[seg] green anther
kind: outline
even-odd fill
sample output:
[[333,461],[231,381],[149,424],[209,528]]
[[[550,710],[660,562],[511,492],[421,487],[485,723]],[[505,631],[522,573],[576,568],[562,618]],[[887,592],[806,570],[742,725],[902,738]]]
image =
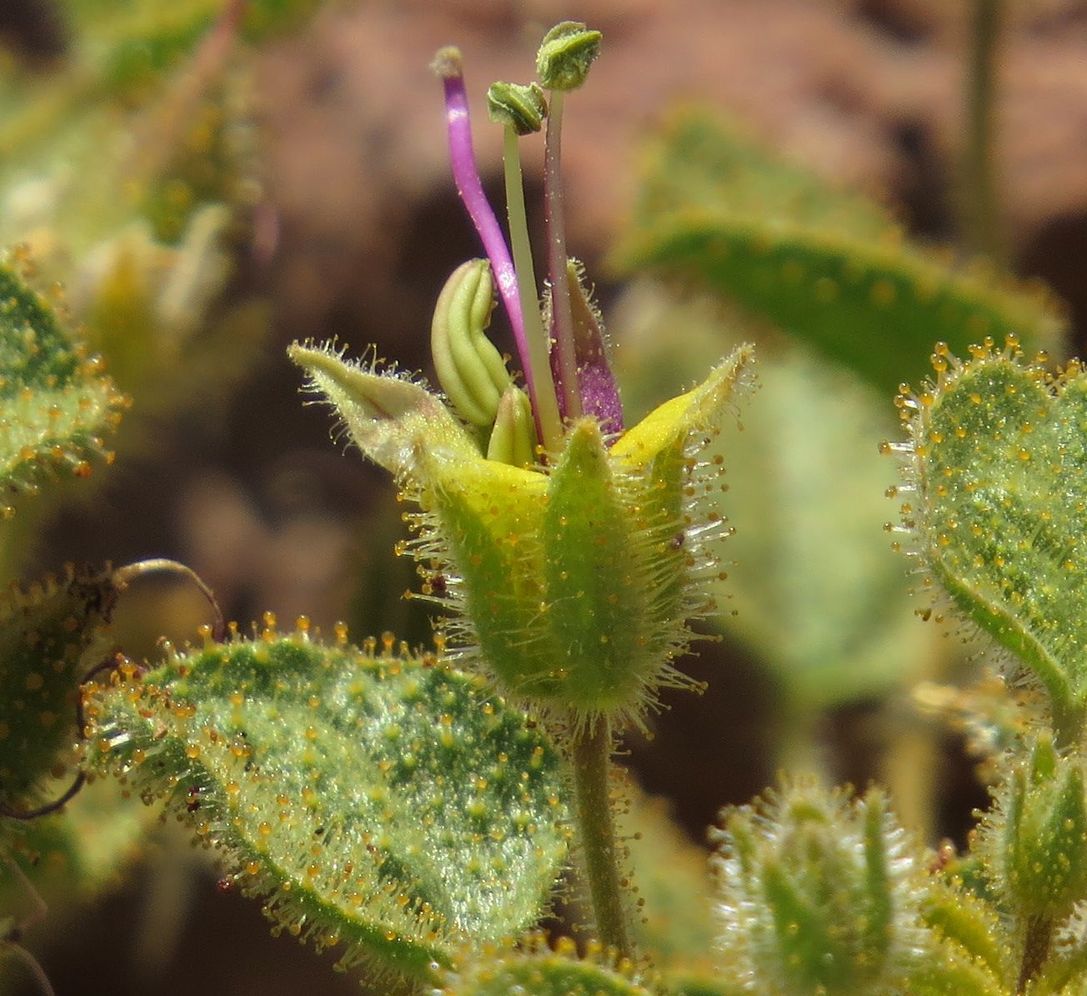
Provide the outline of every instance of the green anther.
[[565,91],[576,89],[584,83],[591,65],[599,53],[602,35],[599,31],[587,29],[583,22],[565,21],[556,25],[545,35],[537,54],[537,72],[541,85],[547,89]]
[[438,381],[456,410],[466,421],[481,428],[491,426],[496,418],[501,397],[511,381],[502,356],[484,334],[493,308],[493,284],[489,262],[483,258],[462,263],[448,279],[439,297],[433,317],[431,345]]
[[527,394],[517,386],[510,385],[501,398],[497,415],[488,445],[487,458],[522,468],[531,466],[536,462],[535,449],[537,443],[531,404]]
[[502,125],[512,127],[519,136],[539,132],[548,112],[547,102],[542,88],[536,83],[524,85],[499,81],[491,85],[487,93],[488,109],[491,120]]

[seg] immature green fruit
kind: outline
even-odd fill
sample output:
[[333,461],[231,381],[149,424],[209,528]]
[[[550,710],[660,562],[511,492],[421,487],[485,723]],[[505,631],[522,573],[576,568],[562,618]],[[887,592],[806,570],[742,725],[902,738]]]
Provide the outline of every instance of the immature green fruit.
[[1075,361],[1060,373],[1050,374],[1041,360],[1027,361],[1013,337],[1000,351],[989,341],[971,350],[971,359],[962,363],[940,343],[932,359],[938,378],[915,393],[905,384],[897,401],[911,438],[907,444],[884,444],[885,451],[899,451],[905,460],[901,527],[916,545],[933,581],[949,594],[957,609],[1014,654],[1048,692],[1057,742],[1067,746],[1080,740],[1087,699],[1087,584],[1087,377]]
[[558,757],[523,717],[482,692],[480,680],[453,670],[431,656],[394,653],[391,635],[378,655],[372,641],[361,650],[348,645],[343,631],[331,647],[310,639],[308,621],[283,636],[269,626],[254,642],[238,640],[173,654],[166,663],[142,676],[130,665],[114,674],[107,687],[88,692],[88,765],[115,772],[147,801],[162,798],[191,825],[197,840],[221,850],[232,878],[245,893],[262,897],[276,928],[310,941],[319,949],[343,944],[342,966],[364,963],[424,980],[431,978],[432,963],[450,964],[455,953],[523,931],[541,915],[566,852],[568,835]]
[[1027,917],[1057,922],[1070,912],[1074,904],[1087,896],[1087,802],[1085,798],[1082,760],[1074,755],[1061,755],[1055,749],[1050,734],[1042,734],[1035,740],[1028,755],[1013,768],[996,792],[996,804],[986,819],[981,832],[981,850],[986,856],[992,888],[1003,896],[1007,907]]
[[720,575],[713,542],[729,531],[714,501],[723,467],[699,458],[732,405],[752,361],[752,350],[744,346],[711,372],[704,384],[667,402],[608,446],[598,421],[585,417],[569,427],[562,451],[547,468],[523,468],[486,459],[442,403],[418,385],[343,361],[333,352],[294,345],[290,355],[311,374],[312,384],[334,403],[363,452],[395,473],[422,511],[408,517],[419,535],[410,548],[431,575],[424,590],[458,612],[450,633],[504,693],[577,727],[605,716],[619,723],[639,721],[662,685],[691,686],[670,663],[689,643],[687,619],[713,611],[704,584]]
[[886,994],[911,991],[907,980],[924,962],[927,937],[918,913],[922,892],[918,863],[880,792],[873,790],[854,800],[841,793],[832,794],[807,783],[788,784],[751,806],[725,811],[717,862],[723,974],[751,993],[767,996]]

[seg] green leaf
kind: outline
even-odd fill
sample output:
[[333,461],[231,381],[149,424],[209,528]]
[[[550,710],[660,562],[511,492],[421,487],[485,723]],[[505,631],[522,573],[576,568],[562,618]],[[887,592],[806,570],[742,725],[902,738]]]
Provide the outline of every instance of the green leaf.
[[843,193],[779,159],[705,111],[678,113],[649,150],[641,194],[630,229],[616,254],[623,269],[650,267],[694,278],[807,341],[830,358],[847,365],[885,392],[920,372],[908,358],[924,356],[932,339],[944,339],[960,350],[983,336],[1017,332],[1034,345],[1052,345],[1066,324],[1040,291],[1024,291],[977,269],[955,269],[941,258],[907,243],[886,211],[858,196]]
[[[725,467],[724,482],[697,500],[702,510],[723,509],[737,529],[724,546],[728,575],[712,586],[722,611],[710,621],[755,654],[783,692],[781,719],[805,722],[810,711],[881,694],[910,681],[927,657],[931,634],[915,620],[902,561],[890,556],[879,536],[888,517],[886,461],[876,452],[874,426],[894,431],[894,410],[873,390],[796,343],[786,342],[760,356],[757,390],[739,425],[727,419],[705,458]],[[724,347],[753,332],[705,296],[681,299],[642,280],[631,287],[623,304],[624,347],[617,357],[627,411],[637,414],[680,383],[695,377]]]
[[79,682],[89,666],[84,657],[107,621],[117,593],[108,572],[74,568],[69,565],[60,577],[49,577],[24,589],[14,586],[0,597],[0,804],[19,813],[34,809],[59,797],[73,779],[71,746],[78,735],[76,725]]
[[1087,697],[1087,665],[1081,649],[1087,642],[1087,532],[1084,527],[1087,504],[1087,376],[1077,364],[1052,378],[1040,363],[1027,361],[1013,342],[1002,351],[978,346],[965,364],[942,351],[935,357],[938,381],[916,394],[904,392],[898,402],[909,425],[911,442],[899,445],[907,460],[901,517],[935,580],[949,594],[958,609],[1016,655],[1048,692],[1059,741],[1078,739]]
[[90,698],[92,766],[115,770],[145,798],[166,797],[170,808],[186,814],[197,835],[223,851],[231,872],[244,892],[265,897],[265,912],[280,928],[312,941],[318,949],[343,942],[342,966],[363,962],[419,978],[429,978],[431,962],[450,963],[454,950],[516,934],[540,916],[565,854],[568,837],[558,760],[538,731],[482,691],[480,682],[447,668],[430,656],[415,657],[312,642],[303,629],[285,637],[268,630],[256,642],[234,641],[179,654],[141,678],[132,668]]
[[82,477],[91,473],[90,459],[104,452],[101,435],[115,426],[125,402],[94,357],[89,359],[61,322],[53,305],[26,285],[11,257],[0,254],[0,485],[9,491],[33,489],[41,478],[59,470]]

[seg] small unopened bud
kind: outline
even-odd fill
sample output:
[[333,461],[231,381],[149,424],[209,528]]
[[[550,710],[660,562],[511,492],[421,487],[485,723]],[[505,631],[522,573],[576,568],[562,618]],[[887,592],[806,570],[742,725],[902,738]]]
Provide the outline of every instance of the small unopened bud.
[[438,381],[458,414],[472,424],[482,428],[491,426],[497,416],[500,399],[511,381],[504,359],[484,334],[494,305],[491,271],[486,259],[469,260],[456,269],[446,282],[437,302],[432,323],[431,347]]
[[556,25],[545,35],[537,54],[537,72],[541,85],[547,89],[566,91],[576,89],[584,83],[591,65],[599,53],[602,35],[599,31],[587,29],[583,22],[565,21]]
[[512,384],[507,388],[500,401],[497,415],[487,449],[487,458],[521,468],[535,464],[536,433],[530,400],[525,392]]
[[1033,916],[1060,920],[1087,891],[1087,855],[1082,844],[1087,834],[1087,809],[1082,762],[1076,754],[1059,755],[1048,732],[1038,736],[1027,758],[1017,765],[998,791],[998,801],[983,828],[983,850],[990,855],[994,887],[1004,892],[1010,906]]
[[489,87],[487,94],[488,108],[491,119],[497,123],[513,127],[516,133],[521,136],[540,131],[548,110],[546,99],[542,88],[536,83],[524,85],[505,82],[496,82]]

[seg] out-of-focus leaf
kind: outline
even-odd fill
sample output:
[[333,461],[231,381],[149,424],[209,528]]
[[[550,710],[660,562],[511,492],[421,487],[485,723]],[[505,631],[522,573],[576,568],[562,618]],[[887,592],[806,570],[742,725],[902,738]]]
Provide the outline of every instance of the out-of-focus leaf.
[[0,805],[22,814],[58,797],[73,777],[70,747],[77,737],[76,712],[79,683],[87,667],[84,656],[107,620],[117,594],[109,572],[68,567],[60,577],[51,577],[22,589],[13,585],[0,599]]
[[103,374],[101,361],[88,357],[60,321],[54,306],[27,286],[12,259],[0,253],[0,485],[9,493],[33,488],[50,470],[85,476],[91,473],[90,459],[104,452],[101,436],[115,426],[125,402],[108,377]]
[[[890,553],[883,529],[889,511],[884,493],[893,476],[876,448],[881,435],[893,431],[893,408],[867,387],[798,346],[784,344],[776,350],[763,350],[757,389],[741,414],[740,425],[727,424],[711,450],[724,461],[728,490],[708,496],[737,528],[724,547],[729,577],[718,583],[719,627],[749,647],[779,677],[790,708],[815,709],[881,692],[908,678],[926,656],[929,635],[913,616],[903,562]],[[627,315],[624,348],[618,352],[626,401],[634,413],[663,395],[736,340],[738,320],[701,301],[680,302],[659,288],[635,285],[620,310]]]
[[652,268],[695,279],[786,329],[825,355],[852,368],[882,391],[891,392],[900,382],[920,376],[934,340],[946,340],[957,351],[985,337],[1015,332],[1032,346],[1053,347],[1066,323],[1042,290],[1022,288],[977,266],[963,268],[907,242],[888,214],[860,196],[843,193],[790,165],[707,112],[690,111],[676,115],[650,147],[639,201],[616,257],[622,269]]

